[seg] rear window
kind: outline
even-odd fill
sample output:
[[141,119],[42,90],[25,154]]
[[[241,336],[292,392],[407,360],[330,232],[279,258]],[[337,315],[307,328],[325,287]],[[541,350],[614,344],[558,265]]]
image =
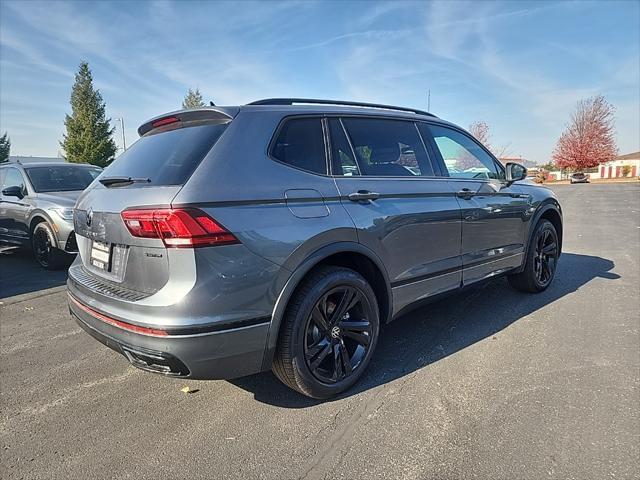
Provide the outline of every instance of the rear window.
[[323,130],[320,118],[301,118],[287,120],[280,130],[271,150],[271,156],[276,159],[291,166],[316,173],[326,174],[327,170]]
[[226,129],[227,124],[205,124],[156,133],[143,136],[113,162],[105,171],[102,177],[116,177],[123,176],[135,178],[147,178],[151,180],[147,185],[183,185]]
[[390,119],[356,118],[344,118],[343,123],[350,137],[362,175],[377,176],[430,176],[434,175],[427,153],[414,123],[400,120]]
[[34,189],[37,193],[68,191],[83,191],[102,171],[100,167],[68,166],[27,167],[25,170]]

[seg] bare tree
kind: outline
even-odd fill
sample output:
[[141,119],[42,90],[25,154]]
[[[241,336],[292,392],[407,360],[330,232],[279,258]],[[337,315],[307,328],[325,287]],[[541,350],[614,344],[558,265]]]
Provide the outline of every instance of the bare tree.
[[495,147],[492,149],[492,153],[494,154],[496,158],[500,159],[505,157],[509,155],[509,149],[511,145],[512,144],[507,144],[499,147]]
[[552,156],[556,165],[563,169],[579,170],[594,167],[615,157],[618,151],[615,141],[614,116],[615,108],[601,95],[579,101],[567,127],[560,137],[558,141]]
[[499,146],[493,146],[491,143],[491,134],[489,125],[483,121],[475,121],[469,127],[469,132],[499,159],[507,155],[509,150],[510,144]]
[[484,145],[487,149],[492,150],[490,143],[490,131],[489,127],[487,123],[483,121],[477,121],[472,123],[469,127],[469,132],[480,142]]

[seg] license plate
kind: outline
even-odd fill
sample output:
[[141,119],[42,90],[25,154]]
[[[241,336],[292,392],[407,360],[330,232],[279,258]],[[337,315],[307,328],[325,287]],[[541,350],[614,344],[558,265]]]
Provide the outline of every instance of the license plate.
[[108,271],[110,267],[111,259],[111,246],[112,245],[96,241],[93,241],[92,245],[90,258],[90,262],[94,267]]

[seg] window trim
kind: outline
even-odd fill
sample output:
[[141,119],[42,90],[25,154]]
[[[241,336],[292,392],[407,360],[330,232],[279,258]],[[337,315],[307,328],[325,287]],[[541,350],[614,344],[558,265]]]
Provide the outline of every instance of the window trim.
[[499,181],[497,182],[505,183],[505,168],[487,148],[470,134],[462,129],[454,125],[444,124],[421,120],[419,122],[430,126],[434,126],[449,129],[459,133],[468,138],[488,154],[489,157],[493,162],[499,172],[501,173],[502,177],[497,179],[467,178],[451,177],[448,173],[443,157],[438,148],[433,135],[430,130],[428,131],[429,135],[429,141],[439,164],[440,168],[444,174],[443,176],[451,180],[455,180],[479,182],[484,182],[486,183]]
[[[328,134],[324,120],[325,116],[322,114],[294,114],[292,115],[288,115],[281,118],[267,147],[267,157],[271,160],[277,163],[296,170],[309,174],[325,177],[330,177],[330,164],[328,154]],[[279,159],[272,155],[274,146],[285,124],[289,121],[298,119],[319,119],[321,124],[323,139],[325,166],[325,173],[320,173],[295,166],[287,163]]]
[[[337,118],[342,126],[343,130],[348,142],[356,163],[360,172],[362,171],[349,133],[343,122],[343,118],[362,118],[378,120],[384,120],[401,121],[413,124],[417,134],[423,145],[427,159],[435,175],[394,176],[366,175],[351,176],[339,175],[334,174],[332,170],[330,176],[334,178],[342,178],[355,179],[359,178],[370,179],[399,179],[412,181],[430,179],[440,179],[443,177],[438,175],[439,165],[433,163],[432,154],[430,150],[426,145],[418,128],[415,120],[401,117],[373,115],[369,114],[326,114],[325,119]],[[332,155],[332,148],[329,148],[329,154]],[[330,166],[333,166],[331,157]]]
[[339,175],[333,171],[334,164],[333,163],[333,140],[331,134],[329,123],[332,119],[337,120],[338,124],[344,135],[359,173],[358,175],[348,177],[358,177],[362,176],[361,170],[352,144],[341,117],[331,116],[325,116],[322,121],[326,124],[327,138],[327,143],[328,147],[327,149],[329,160],[329,176],[334,177],[345,177],[345,175]]

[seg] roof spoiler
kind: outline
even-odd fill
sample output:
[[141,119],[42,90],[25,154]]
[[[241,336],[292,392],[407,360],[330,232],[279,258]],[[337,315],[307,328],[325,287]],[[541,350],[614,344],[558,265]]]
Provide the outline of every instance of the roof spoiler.
[[180,110],[164,114],[153,118],[141,125],[138,129],[138,134],[142,136],[153,130],[162,126],[178,123],[212,121],[222,123],[227,123],[232,120],[239,110],[238,108],[204,107],[196,109]]

